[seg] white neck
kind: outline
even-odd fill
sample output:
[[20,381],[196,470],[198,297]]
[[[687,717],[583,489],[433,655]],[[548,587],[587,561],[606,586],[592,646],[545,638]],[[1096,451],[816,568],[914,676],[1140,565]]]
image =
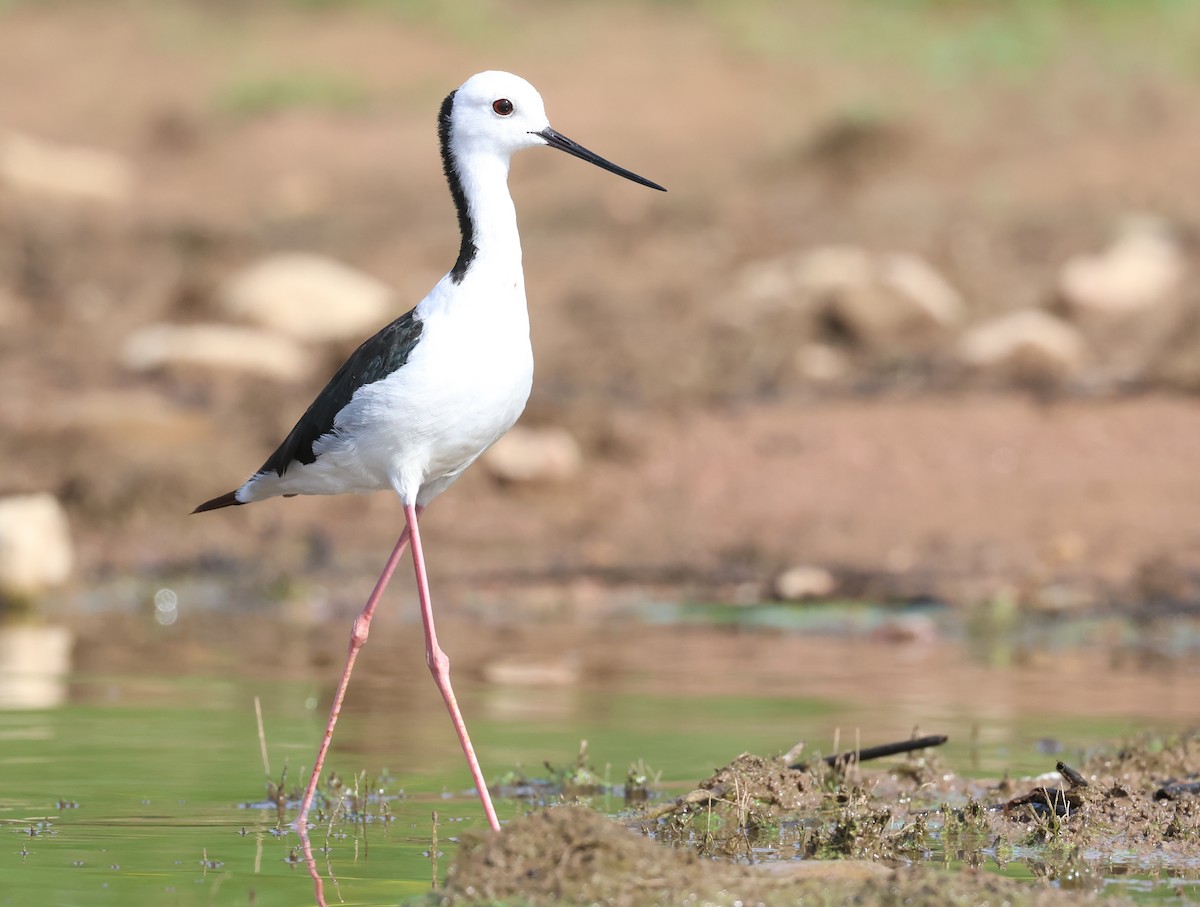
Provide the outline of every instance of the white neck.
[[463,154],[458,160],[458,172],[472,230],[471,240],[476,250],[474,261],[468,268],[477,264],[506,264],[519,269],[521,264],[521,249],[515,209],[508,187],[509,160],[507,156],[478,152]]

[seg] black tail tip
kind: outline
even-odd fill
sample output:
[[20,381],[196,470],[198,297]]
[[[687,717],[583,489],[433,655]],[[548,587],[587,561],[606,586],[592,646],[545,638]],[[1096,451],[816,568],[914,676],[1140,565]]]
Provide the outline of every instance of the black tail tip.
[[232,491],[210,500],[197,506],[192,512],[193,514],[205,512],[218,509],[229,506],[241,505],[245,503],[236,499],[236,491]]

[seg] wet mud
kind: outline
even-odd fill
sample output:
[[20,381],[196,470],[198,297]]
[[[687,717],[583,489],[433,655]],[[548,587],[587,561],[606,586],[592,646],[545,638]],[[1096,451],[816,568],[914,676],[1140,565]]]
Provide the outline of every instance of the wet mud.
[[1124,903],[1131,889],[1121,881],[1132,877],[1171,896],[1195,895],[1200,874],[1200,736],[1193,734],[1170,738],[1149,736],[1096,756],[1076,768],[1059,762],[1054,770],[1032,779],[971,780],[949,769],[934,750],[915,751],[878,768],[852,760],[812,760],[801,769],[792,757],[743,754],[678,798],[641,803],[630,798],[626,811],[614,819],[589,808],[587,797],[563,795],[559,806],[538,807],[497,834],[466,836],[436,901],[448,905],[516,900],[531,904],[596,903],[623,905],[678,903],[727,904],[1059,904]]
[[447,879],[440,904],[491,903],[513,899],[530,904],[595,903],[630,905],[681,903],[712,904],[971,904],[989,901],[1021,905],[1076,904],[1089,899],[1043,885],[1027,885],[977,870],[949,873],[918,865],[895,868],[868,860],[845,860],[747,863],[703,858],[694,848],[664,846],[584,807],[567,806],[535,813],[513,823],[499,835],[466,841]]

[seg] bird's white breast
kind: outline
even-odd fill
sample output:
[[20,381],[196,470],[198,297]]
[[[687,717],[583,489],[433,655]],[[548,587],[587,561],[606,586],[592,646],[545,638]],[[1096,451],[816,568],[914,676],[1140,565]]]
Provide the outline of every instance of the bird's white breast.
[[382,380],[361,388],[336,420],[334,437],[319,442],[318,462],[343,460],[349,455],[375,487],[394,487],[404,500],[424,504],[441,492],[470,464],[513,425],[525,407],[532,385],[533,363],[523,281],[519,267],[499,279],[478,261],[460,285],[445,278],[416,309],[423,326],[421,337],[404,366]]

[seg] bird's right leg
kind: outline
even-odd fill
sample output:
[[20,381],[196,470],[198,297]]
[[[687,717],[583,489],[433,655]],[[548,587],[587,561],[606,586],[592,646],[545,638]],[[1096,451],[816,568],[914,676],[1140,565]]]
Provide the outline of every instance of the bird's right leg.
[[353,623],[346,663],[335,694],[325,732],[317,754],[312,772],[301,803],[300,811],[294,824],[303,836],[307,828],[307,817],[319,782],[324,761],[328,751],[357,654],[368,638],[370,623],[377,605],[409,541],[410,533],[406,524],[365,606]]
[[450,681],[449,659],[438,644],[434,624],[427,573],[423,556],[418,520],[422,508],[405,504],[405,510],[407,523],[412,544],[412,552],[420,607],[425,634],[427,664],[442,695],[458,737],[486,817],[491,829],[496,832],[500,831],[500,825],[491,798]]

